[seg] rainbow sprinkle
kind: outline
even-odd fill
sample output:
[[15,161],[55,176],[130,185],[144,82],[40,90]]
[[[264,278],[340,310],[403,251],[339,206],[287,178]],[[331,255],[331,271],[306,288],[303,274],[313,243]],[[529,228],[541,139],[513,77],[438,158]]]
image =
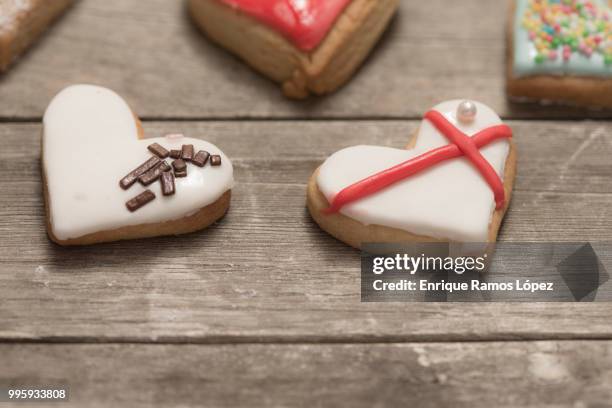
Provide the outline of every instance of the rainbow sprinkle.
[[601,55],[606,66],[612,65],[612,24],[608,7],[602,6],[590,0],[529,0],[521,25],[528,31],[530,41],[534,44],[537,51],[534,59],[537,64],[541,64],[548,60],[555,61],[561,58],[567,62],[575,52],[589,59],[595,54]]

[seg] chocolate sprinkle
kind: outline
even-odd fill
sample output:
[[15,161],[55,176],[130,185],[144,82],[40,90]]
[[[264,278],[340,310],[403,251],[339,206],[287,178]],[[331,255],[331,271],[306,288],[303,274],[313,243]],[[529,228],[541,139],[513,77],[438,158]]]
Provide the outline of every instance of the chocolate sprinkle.
[[186,168],[187,166],[184,160],[180,159],[179,159],[172,162],[172,167],[173,167],[175,171],[179,172],[186,171]]
[[158,157],[151,157],[151,158],[132,171],[122,179],[121,179],[119,184],[122,189],[126,190],[132,186],[138,179],[142,175],[151,169],[159,165],[161,161]]
[[182,154],[181,150],[174,150],[174,149],[170,151],[170,157],[174,159],[180,159]]
[[186,161],[190,161],[193,159],[194,151],[194,146],[192,145],[182,145],[182,159]]
[[204,166],[207,162],[210,156],[210,154],[206,151],[201,150],[196,154],[192,160],[193,164],[199,167],[204,167]]
[[147,149],[160,158],[164,159],[168,157],[170,153],[169,152],[169,151],[157,143],[153,143],[147,147]]
[[139,209],[155,199],[155,194],[150,190],[145,190],[144,192],[126,202],[126,206],[131,213]]
[[171,170],[170,166],[167,162],[163,161],[157,166],[139,177],[139,180],[143,185],[148,186],[161,177],[162,173]]
[[185,170],[183,171],[175,171],[174,174],[177,178],[182,178],[187,176],[187,171]]
[[167,196],[175,194],[175,189],[174,176],[172,172],[170,171],[165,171],[161,176],[162,195]]
[[221,164],[221,156],[219,155],[212,155],[210,159],[210,164],[213,166],[220,166]]

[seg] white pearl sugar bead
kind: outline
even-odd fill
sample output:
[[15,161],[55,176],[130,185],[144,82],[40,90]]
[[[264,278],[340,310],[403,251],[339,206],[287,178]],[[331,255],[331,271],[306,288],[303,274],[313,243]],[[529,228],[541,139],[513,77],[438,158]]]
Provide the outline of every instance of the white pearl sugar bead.
[[471,101],[465,100],[460,103],[457,109],[457,118],[459,122],[466,123],[470,123],[474,121],[477,114],[477,108],[475,103]]

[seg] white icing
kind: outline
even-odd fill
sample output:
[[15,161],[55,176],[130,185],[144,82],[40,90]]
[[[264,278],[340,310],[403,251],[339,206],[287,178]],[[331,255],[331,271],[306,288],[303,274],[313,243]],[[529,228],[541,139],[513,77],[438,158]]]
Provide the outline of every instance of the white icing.
[[[420,235],[463,242],[487,242],[488,230],[495,205],[493,192],[479,172],[466,157],[441,163],[391,186],[375,194],[347,205],[341,209],[341,213],[366,225],[374,224],[396,228]],[[415,149],[405,150],[375,146],[358,146],[346,148],[330,156],[321,167],[317,181],[320,190],[329,202],[343,189],[356,182],[438,147],[449,144],[448,140],[427,120],[422,120]],[[501,120],[493,110],[484,104],[477,102],[477,115],[473,123],[459,123],[456,117],[457,108],[462,100],[454,100],[443,103],[433,108],[441,113],[455,126],[469,136],[489,127],[501,124]],[[503,179],[505,163],[509,153],[509,141],[499,140],[481,149],[483,155]]]
[[[160,222],[182,218],[214,202],[233,186],[233,168],[229,159],[215,146],[202,140],[180,137],[166,138],[138,139],[138,130],[132,111],[123,99],[111,90],[91,85],[74,85],[63,90],[53,99],[44,116],[43,151],[43,163],[48,188],[51,225],[54,235],[61,240],[76,238],[92,233],[119,228],[125,226]],[[222,165],[216,168],[207,164],[204,168],[188,165],[188,177],[176,179],[176,194],[167,198],[162,195],[159,181],[145,188],[138,183],[125,191],[119,187],[119,180],[153,155],[146,148],[155,141],[168,149],[179,149],[184,144],[194,144],[195,152],[202,150],[222,156]],[[133,213],[126,209],[125,202],[148,188],[156,194],[155,200]]]

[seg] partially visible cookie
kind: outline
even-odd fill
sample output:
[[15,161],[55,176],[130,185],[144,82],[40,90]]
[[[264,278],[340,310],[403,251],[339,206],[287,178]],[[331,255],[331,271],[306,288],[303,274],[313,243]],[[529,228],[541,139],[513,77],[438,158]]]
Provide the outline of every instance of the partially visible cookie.
[[508,28],[507,93],[510,98],[516,101],[539,101],[544,103],[553,102],[581,106],[612,108],[612,16],[609,0],[580,0],[564,1],[542,0],[511,0],[511,10]]
[[74,0],[0,0],[0,72],[6,71],[9,67],[44,31],[66,8],[72,4]]
[[348,81],[369,53],[388,24],[398,6],[399,0],[311,0],[304,3],[286,0],[189,0],[190,12],[195,21],[210,38],[239,56],[255,69],[282,85],[285,95],[294,98],[303,98],[311,94],[324,94],[332,92]]

